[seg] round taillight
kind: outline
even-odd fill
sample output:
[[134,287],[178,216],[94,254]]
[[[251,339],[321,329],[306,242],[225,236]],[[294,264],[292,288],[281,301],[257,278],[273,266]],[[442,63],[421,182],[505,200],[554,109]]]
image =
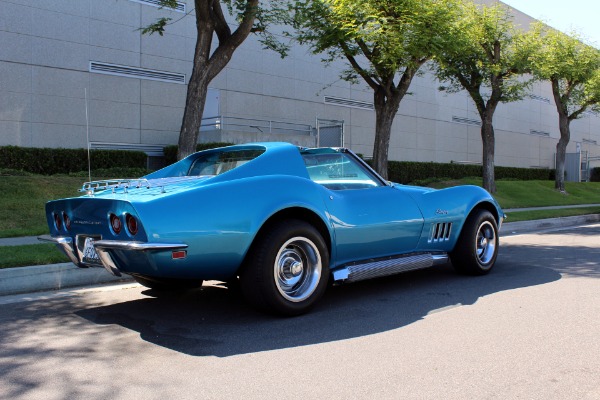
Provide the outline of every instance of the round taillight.
[[120,218],[116,215],[114,214],[110,214],[110,225],[112,229],[115,234],[119,234],[120,233],[122,228],[122,224]]
[[62,226],[62,220],[59,214],[60,213],[53,213],[53,215],[55,226],[57,230],[61,230]]
[[126,214],[126,220],[127,228],[130,234],[135,236],[138,232],[138,223],[135,217],[130,214]]
[[63,213],[63,222],[66,229],[69,230],[71,229],[71,221],[68,215],[64,212]]

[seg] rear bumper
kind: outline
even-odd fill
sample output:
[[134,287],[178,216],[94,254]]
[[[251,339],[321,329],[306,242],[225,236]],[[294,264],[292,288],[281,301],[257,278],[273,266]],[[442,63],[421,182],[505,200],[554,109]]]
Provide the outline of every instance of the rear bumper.
[[57,246],[70,260],[72,262],[79,267],[83,267],[76,256],[72,238],[64,236],[53,237],[49,235],[41,235],[43,236],[38,236],[38,240],[45,242],[55,243]]
[[[111,251],[141,252],[158,251],[170,251],[186,249],[189,245],[181,243],[152,243],[129,241],[101,240],[94,241],[94,246],[103,267],[113,275],[118,276],[122,275],[114,260],[111,255]],[[78,252],[71,237],[65,236],[61,236],[53,237],[49,235],[38,236],[38,240],[53,243],[57,245],[61,251],[63,251],[72,262],[79,267],[87,267],[91,265],[82,262],[78,256]]]
[[104,267],[115,276],[121,276],[121,273],[111,255],[111,251],[132,251],[136,252],[159,251],[170,251],[186,249],[189,246],[186,244],[150,243],[106,240],[94,241],[94,247]]

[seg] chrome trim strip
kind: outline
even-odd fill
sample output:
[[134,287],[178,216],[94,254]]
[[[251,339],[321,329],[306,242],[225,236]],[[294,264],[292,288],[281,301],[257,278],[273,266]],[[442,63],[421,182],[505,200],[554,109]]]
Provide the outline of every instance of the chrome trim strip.
[[138,251],[167,250],[185,249],[189,246],[187,244],[179,243],[153,243],[129,241],[105,240],[99,240],[94,242],[94,248],[97,250],[115,250]]
[[96,249],[96,251],[104,268],[110,273],[115,276],[119,277],[123,275],[121,273],[118,269],[112,258],[106,249]]
[[378,180],[382,183],[382,186],[394,186],[391,182],[384,179],[379,173],[364,160],[351,150],[347,148],[340,148],[340,151],[344,153],[350,154],[354,159],[356,161],[371,174]]
[[94,247],[105,269],[112,274],[119,277],[122,275],[112,257],[109,250],[141,251],[148,251],[159,250],[159,251],[184,249],[188,247],[188,244],[158,243],[132,242],[128,241],[105,240],[99,240],[94,242]]
[[445,264],[449,262],[449,258],[448,254],[436,254],[432,255],[432,262],[433,262],[432,266],[444,265]]
[[387,276],[409,271],[427,268],[433,266],[442,265],[448,262],[449,258],[447,253],[433,254],[424,253],[420,254],[406,255],[405,256],[374,261],[370,260],[362,263],[346,266],[332,272],[334,282],[354,282],[379,277]]
[[75,254],[75,251],[73,246],[73,242],[72,237],[62,236],[53,237],[49,235],[42,235],[38,236],[38,240],[43,242],[47,242],[55,244],[76,266],[81,267],[81,265]]

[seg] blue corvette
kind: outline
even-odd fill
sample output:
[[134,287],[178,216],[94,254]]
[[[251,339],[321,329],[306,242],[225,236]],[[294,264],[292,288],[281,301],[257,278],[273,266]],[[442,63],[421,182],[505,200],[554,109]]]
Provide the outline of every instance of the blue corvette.
[[47,202],[46,210],[50,234],[39,238],[57,244],[75,264],[81,267],[102,266],[114,275],[129,274],[142,285],[158,290],[197,287],[205,280],[238,280],[242,291],[251,303],[262,310],[287,315],[296,315],[307,311],[322,296],[329,282],[337,283],[350,282],[444,264],[450,260],[458,272],[477,275],[487,274],[494,265],[498,251],[498,229],[505,216],[496,201],[484,190],[475,186],[461,186],[440,190],[400,185],[385,181],[362,160],[347,149],[322,148],[306,149],[283,143],[254,143],[198,152],[176,163],[139,179],[88,182],[83,185],[84,196]]

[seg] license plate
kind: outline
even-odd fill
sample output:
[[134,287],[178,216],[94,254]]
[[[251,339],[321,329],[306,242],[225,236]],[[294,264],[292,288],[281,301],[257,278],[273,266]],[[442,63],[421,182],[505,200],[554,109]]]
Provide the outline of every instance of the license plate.
[[83,258],[82,260],[84,263],[98,265],[102,265],[99,257],[93,245],[94,241],[94,238],[87,237],[89,238],[85,238],[83,254]]

